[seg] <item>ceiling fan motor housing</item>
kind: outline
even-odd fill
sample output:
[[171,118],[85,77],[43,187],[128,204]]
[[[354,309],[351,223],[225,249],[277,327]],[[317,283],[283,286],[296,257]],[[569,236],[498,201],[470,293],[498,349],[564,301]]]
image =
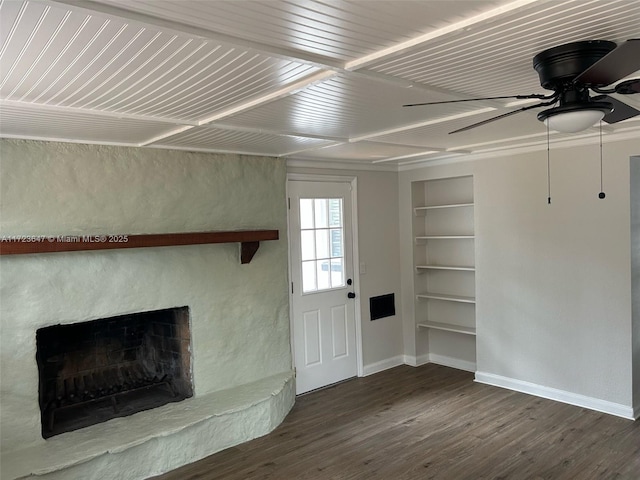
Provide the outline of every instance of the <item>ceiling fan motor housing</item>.
[[536,55],[533,59],[533,67],[538,73],[542,87],[549,90],[556,90],[560,89],[599,60],[616,48],[616,43],[609,41],[594,40],[569,43],[546,50]]

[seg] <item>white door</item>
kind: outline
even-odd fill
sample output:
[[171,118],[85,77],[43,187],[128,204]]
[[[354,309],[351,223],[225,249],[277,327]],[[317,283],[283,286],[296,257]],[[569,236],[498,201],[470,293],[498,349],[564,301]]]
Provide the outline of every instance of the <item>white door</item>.
[[292,331],[297,394],[304,393],[357,375],[357,363],[353,264],[351,190],[350,183],[289,181],[290,214],[290,247],[292,286]]

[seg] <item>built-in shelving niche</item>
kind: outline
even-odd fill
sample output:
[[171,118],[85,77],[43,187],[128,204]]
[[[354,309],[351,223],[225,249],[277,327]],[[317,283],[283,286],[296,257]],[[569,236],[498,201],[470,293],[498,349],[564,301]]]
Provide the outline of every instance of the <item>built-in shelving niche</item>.
[[464,176],[412,182],[414,261],[415,319],[417,331],[418,352],[427,353],[431,362],[475,370],[475,240],[473,176]]

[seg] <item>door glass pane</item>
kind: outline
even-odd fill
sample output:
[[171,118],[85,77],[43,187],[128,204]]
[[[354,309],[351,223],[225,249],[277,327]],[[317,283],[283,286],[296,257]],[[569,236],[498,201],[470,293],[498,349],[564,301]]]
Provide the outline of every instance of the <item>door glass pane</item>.
[[316,276],[316,261],[308,261],[306,262],[302,262],[302,274],[303,292],[309,292],[317,290]]
[[345,284],[344,279],[343,262],[343,258],[335,258],[331,260],[331,286],[335,288],[336,287],[343,287]]
[[316,237],[316,258],[321,259],[330,257],[329,252],[329,229],[321,229],[315,231]]
[[331,243],[331,257],[343,257],[343,242],[342,229],[330,229]]
[[310,198],[300,199],[301,247],[302,291],[306,293],[337,288],[343,288],[345,284],[344,239],[343,224],[343,198]]
[[318,280],[317,282],[318,290],[325,290],[331,288],[330,275],[330,260],[317,260],[317,270]]
[[315,254],[315,239],[314,230],[302,230],[301,233],[301,258],[303,261],[308,260],[313,260],[317,258]]
[[329,227],[342,227],[342,199],[329,199]]
[[310,229],[314,227],[313,199],[300,199],[300,224],[302,229]]
[[327,228],[328,226],[327,209],[328,199],[315,199],[314,203],[315,205],[315,228]]

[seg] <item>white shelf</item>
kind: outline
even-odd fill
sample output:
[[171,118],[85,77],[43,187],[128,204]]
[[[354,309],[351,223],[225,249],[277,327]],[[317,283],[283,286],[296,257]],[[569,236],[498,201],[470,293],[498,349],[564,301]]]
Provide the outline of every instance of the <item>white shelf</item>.
[[462,266],[440,265],[418,265],[415,267],[418,271],[423,270],[437,270],[460,271],[468,271],[472,272],[475,271],[475,267],[471,266]]
[[463,334],[476,336],[476,329],[473,327],[469,327],[449,324],[437,322],[425,322],[418,324],[418,327],[446,331]]
[[473,239],[476,237],[473,235],[428,235],[424,236],[416,236],[415,238],[416,242],[430,240],[436,240],[459,239]]
[[429,210],[440,209],[456,208],[467,207],[473,207],[475,203],[460,203],[458,204],[448,204],[436,205],[416,207],[415,206],[414,210],[415,216],[425,212]]
[[427,293],[418,294],[417,297],[419,299],[434,299],[454,302],[475,304],[476,301],[474,297],[455,295],[445,294],[433,293],[425,292]]

